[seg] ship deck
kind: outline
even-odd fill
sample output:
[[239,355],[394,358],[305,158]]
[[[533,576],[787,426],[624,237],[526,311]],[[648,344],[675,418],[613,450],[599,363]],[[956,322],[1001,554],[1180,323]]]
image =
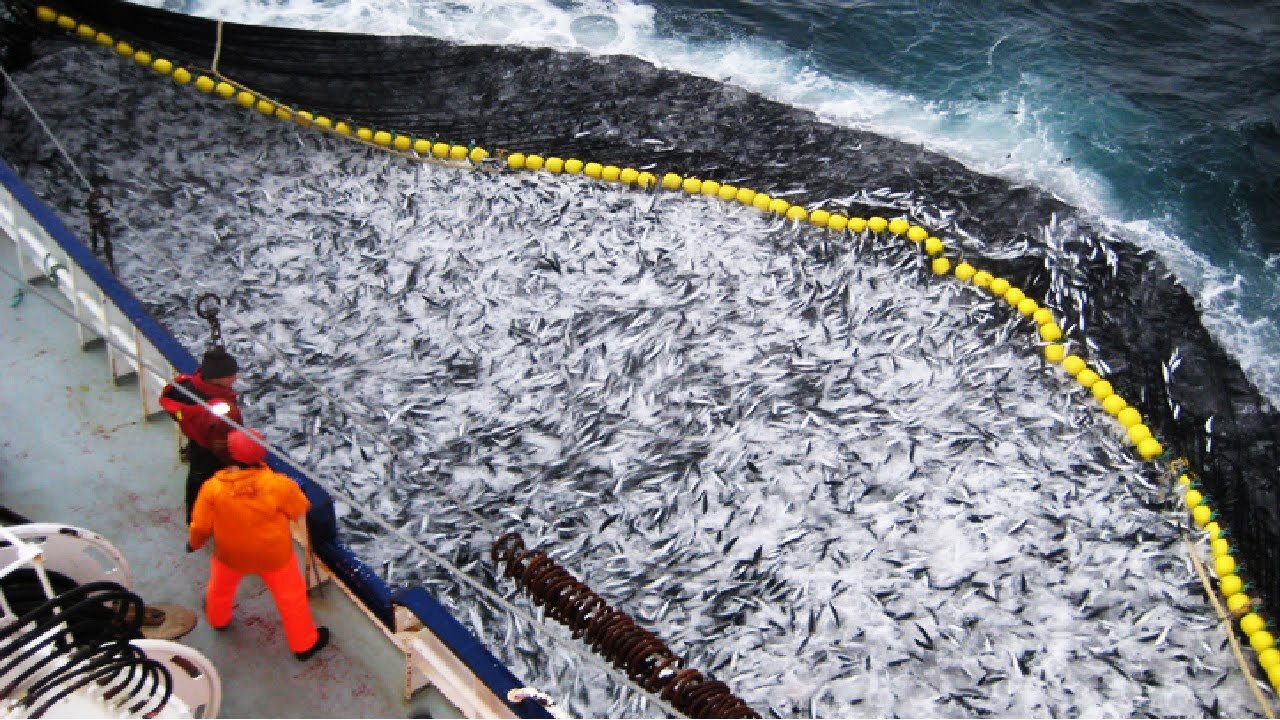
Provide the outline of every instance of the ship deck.
[[[142,421],[137,385],[113,382],[101,345],[82,350],[75,322],[33,292],[62,302],[61,294],[38,284],[17,298],[18,282],[0,274],[0,485],[0,505],[36,522],[54,522],[87,528],[107,538],[128,558],[138,594],[149,603],[171,602],[199,611],[208,568],[208,548],[192,555],[185,552],[183,489],[186,467],[179,462],[174,424],[166,418]],[[411,704],[402,699],[403,667],[379,629],[331,583],[310,602],[318,624],[328,625],[334,635],[330,646],[308,662],[296,661],[285,646],[277,613],[261,580],[251,576],[241,585],[234,624],[226,632],[214,632],[203,619],[180,641],[201,651],[217,666],[223,683],[221,717],[443,717],[457,714],[437,693],[421,692]],[[19,269],[12,244],[0,233],[0,265],[16,275]]]

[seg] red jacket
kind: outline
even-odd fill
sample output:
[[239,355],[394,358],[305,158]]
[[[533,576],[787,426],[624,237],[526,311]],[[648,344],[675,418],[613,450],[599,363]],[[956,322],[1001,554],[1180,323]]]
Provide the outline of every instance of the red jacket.
[[[178,422],[181,432],[193,442],[211,451],[222,461],[229,464],[232,460],[227,452],[226,441],[229,431],[235,428],[223,421],[223,416],[242,426],[243,422],[237,403],[237,394],[232,388],[206,382],[198,369],[193,375],[180,374],[161,392],[160,406]],[[193,392],[211,406],[229,405],[228,411],[221,417],[210,412],[176,387],[180,385]]]

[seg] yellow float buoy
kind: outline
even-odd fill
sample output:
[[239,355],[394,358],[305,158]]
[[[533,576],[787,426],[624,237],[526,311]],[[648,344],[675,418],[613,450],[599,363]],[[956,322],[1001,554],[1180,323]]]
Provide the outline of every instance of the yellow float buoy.
[[600,179],[604,168],[602,164],[597,162],[589,162],[584,165],[583,170],[584,175],[593,179]]
[[[1127,428],[1127,435],[1131,443],[1135,445],[1148,438],[1152,437],[1152,433],[1147,425],[1139,423]],[[1189,507],[1194,507],[1194,505],[1189,505]]]
[[1211,510],[1207,505],[1202,504],[1192,509],[1192,515],[1193,523],[1199,528],[1204,528],[1211,519],[1213,514]]
[[907,232],[908,239],[918,244],[925,241],[929,236],[928,231],[924,228],[920,226],[911,226]]
[[1064,335],[1061,329],[1055,322],[1050,322],[1039,325],[1039,333],[1042,339],[1049,342],[1053,342],[1058,340]]
[[96,44],[106,47],[111,47],[114,43],[114,38],[110,35],[104,32],[98,32],[95,37]]
[[181,85],[188,85],[193,79],[190,71],[183,67],[178,67],[172,71],[172,77],[174,81]]
[[139,65],[144,67],[148,67],[152,64],[153,56],[148,51],[140,50],[135,52],[133,56],[135,62]]
[[1273,669],[1280,665],[1280,652],[1274,647],[1268,647],[1258,653],[1258,663],[1263,669],[1269,673]]
[[1082,371],[1086,369],[1087,365],[1083,359],[1076,355],[1072,354],[1063,359],[1063,369],[1070,375],[1074,377],[1079,375]]
[[1002,277],[993,277],[989,285],[989,288],[992,293],[998,297],[1002,297],[1011,288],[1011,283],[1006,279]]
[[684,179],[680,176],[674,173],[668,172],[663,177],[662,182],[662,186],[667,189],[673,190],[678,189],[682,186]]
[[1016,287],[1011,286],[1004,294],[1005,301],[1011,306],[1015,308],[1025,299],[1025,295],[1021,289]]
[[1032,319],[1036,324],[1041,325],[1051,322],[1054,322],[1054,317],[1051,310],[1045,307],[1041,307],[1033,313]]
[[688,194],[699,194],[701,187],[701,181],[700,179],[689,177],[691,178],[685,178],[682,182],[682,190]]
[[1222,532],[1220,524],[1215,521],[1210,521],[1204,528],[1210,539],[1216,539],[1221,536]]
[[[1210,550],[1215,557],[1232,554],[1230,544],[1225,538],[1218,538],[1210,542]],[[1194,507],[1197,509],[1208,508],[1203,503]]]
[[810,213],[809,214],[809,222],[813,225],[820,227],[828,227],[828,222],[831,216],[830,212],[823,209],[817,209]]
[[[426,156],[430,154],[431,143],[428,139],[422,138],[418,138],[412,143],[412,148],[415,153],[420,156]],[[319,123],[317,119],[317,126]]]
[[1153,437],[1142,439],[1137,444],[1137,449],[1140,456],[1146,460],[1153,460],[1164,454],[1164,447]]
[[236,103],[245,108],[251,108],[256,102],[256,97],[251,92],[245,91],[238,91],[235,97]]
[[1076,375],[1076,379],[1084,388],[1090,388],[1100,380],[1100,376],[1096,372],[1089,368],[1085,368]]
[[163,75],[168,75],[172,73],[174,68],[172,62],[164,58],[157,58],[151,62],[151,67],[154,71]]
[[95,37],[96,33],[95,29],[86,24],[81,24],[76,27],[76,32],[78,36],[85,40],[91,40]]
[[1275,640],[1272,634],[1266,630],[1261,630],[1248,636],[1250,645],[1256,653],[1261,653],[1269,649],[1273,649]]
[[393,147],[400,152],[407,152],[412,149],[414,142],[413,138],[398,133],[393,140]]
[[713,196],[718,197],[720,186],[719,182],[712,180],[707,180],[703,182],[700,190],[701,194],[708,196]]
[[[514,170],[519,170],[524,168],[526,157],[523,153],[517,153],[512,153],[507,156],[507,163],[508,167]],[[434,150],[436,146],[433,146],[433,154],[435,154]],[[440,143],[435,144],[439,145]]]
[[1250,612],[1241,618],[1239,624],[1242,631],[1248,636],[1265,629],[1265,622],[1261,616],[1254,612]]
[[1100,403],[1108,397],[1112,395],[1114,391],[1110,382],[1104,379],[1101,379],[1094,383],[1090,388],[1092,394]]
[[933,256],[940,254],[944,250],[944,246],[941,240],[935,237],[929,237],[924,242],[924,250],[928,255]]
[[575,158],[570,158],[565,161],[564,168],[564,172],[571,174],[578,174],[583,170],[584,164],[582,161]]
[[1040,309],[1038,304],[1034,299],[1024,297],[1019,303],[1018,301],[1016,308],[1021,315],[1025,317],[1031,317],[1036,311]]
[[768,209],[772,213],[784,216],[790,207],[790,203],[780,198],[775,198],[770,201]]
[[43,22],[53,22],[57,20],[58,14],[54,9],[42,5],[36,7],[36,15],[37,19]]
[[642,188],[648,188],[656,184],[657,180],[656,176],[654,174],[647,171],[641,171],[637,178],[637,185]]
[[757,193],[752,201],[752,207],[762,211],[766,211],[773,199],[769,195],[762,193]]
[[908,232],[910,225],[905,219],[900,218],[896,218],[888,223],[888,229],[894,236],[900,236]]
[[326,130],[332,129],[333,125],[331,119],[326,116],[321,115],[315,117],[313,123],[317,127]]
[[[255,104],[256,110],[263,115],[272,115],[274,112],[276,107],[274,103],[264,99],[259,99]],[[389,140],[389,134],[388,136],[388,142]]]
[[1128,406],[1126,400],[1114,392],[1109,395],[1102,401],[1104,410],[1113,417],[1117,416],[1120,412]]
[[66,15],[59,15],[57,18],[57,25],[66,30],[71,30],[75,28],[77,24],[74,18]]
[[205,75],[200,75],[196,79],[194,84],[197,90],[203,93],[212,93],[216,84],[213,79]]
[[[448,157],[451,149],[451,144],[442,141],[438,141],[432,144],[432,155],[439,159],[444,159]],[[513,153],[513,156],[519,156],[518,166],[512,166],[514,170],[523,168],[526,157],[524,153]]]
[[[545,165],[545,160],[542,156],[535,154],[531,154],[526,156],[524,168],[528,170],[533,171],[541,170]],[[461,146],[452,146],[455,148],[462,148],[463,158],[456,159],[465,159],[466,148]],[[453,154],[453,150],[451,148],[451,158]]]
[[987,288],[990,286],[993,276],[988,271],[982,270],[978,270],[972,277],[972,281],[974,285],[980,288]]
[[365,127],[359,127],[356,131],[356,136],[361,140],[367,142],[371,142],[374,136],[374,132],[371,128]]
[[1252,600],[1246,593],[1236,593],[1228,596],[1227,601],[1228,610],[1235,615],[1241,615],[1248,611],[1251,606]]
[[621,175],[621,168],[611,165],[602,167],[599,178],[607,182],[618,182]]
[[1267,677],[1274,690],[1280,691],[1280,667],[1274,667],[1267,670]]
[[752,189],[743,187],[738,190],[736,196],[736,200],[743,205],[753,205],[755,197],[757,193]]
[[939,275],[944,275],[948,273],[950,269],[950,261],[944,257],[940,257],[932,260],[931,267],[934,274]]
[[963,261],[956,265],[954,273],[957,278],[963,281],[968,281],[973,278],[976,271],[972,265]]
[[550,157],[545,160],[544,169],[548,172],[554,174],[558,174],[562,172],[564,168],[564,160],[558,157]]
[[852,230],[852,220],[841,214],[832,214],[828,220],[827,227],[832,230],[838,232],[843,231],[846,227]]
[[[451,145],[449,151],[449,159],[455,161],[464,161],[468,158],[469,152],[469,147],[462,145]],[[529,156],[526,159],[526,167],[528,164]],[[532,170],[536,168],[528,168]]]
[[1045,346],[1044,351],[1045,358],[1050,362],[1057,363],[1063,361],[1065,353],[1065,346],[1059,344],[1053,343]]
[[352,133],[352,129],[350,123],[343,121],[338,121],[334,126],[334,132],[345,137],[349,137]]
[[383,130],[379,130],[373,134],[372,138],[374,143],[380,146],[390,146],[394,138],[390,132]]
[[866,219],[858,217],[847,218],[847,226],[850,231],[856,233],[863,233],[867,228],[868,223]]
[[718,192],[718,197],[724,201],[730,201],[736,199],[738,188],[731,185],[722,185]]
[[[1240,592],[1243,587],[1243,582],[1239,576],[1232,574],[1220,578],[1219,585],[1223,596],[1229,597]],[[1204,507],[1208,507],[1202,505],[1197,508]]]
[[1117,418],[1125,428],[1129,428],[1142,422],[1142,417],[1138,410],[1132,407],[1127,407],[1118,413]]
[[806,209],[802,207],[794,205],[787,209],[786,214],[787,219],[798,222],[807,220],[809,215]]
[[484,162],[489,156],[488,151],[481,147],[474,147],[468,154],[468,159],[474,164],[479,164]]
[[134,54],[134,49],[131,44],[125,41],[118,41],[115,46],[115,50],[117,54],[123,57],[132,57]]
[[1236,562],[1232,556],[1227,555],[1216,558],[1214,563],[1215,573],[1220,577],[1225,575],[1232,574],[1236,571]]
[[277,119],[283,121],[290,121],[293,119],[294,115],[293,111],[289,108],[282,106],[278,106],[276,109],[274,114]]
[[619,177],[620,180],[623,184],[630,185],[636,184],[641,173],[637,170],[629,167],[621,170]]
[[881,233],[885,231],[888,226],[888,222],[884,217],[874,216],[869,218],[867,226],[872,232]]

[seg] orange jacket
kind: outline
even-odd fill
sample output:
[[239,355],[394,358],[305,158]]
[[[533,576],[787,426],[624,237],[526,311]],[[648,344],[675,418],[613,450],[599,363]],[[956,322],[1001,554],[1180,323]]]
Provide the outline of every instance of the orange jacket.
[[289,521],[300,517],[309,509],[309,502],[297,484],[287,476],[273,471],[264,465],[245,468],[234,466],[222,469],[212,476],[201,488],[194,507],[189,532],[189,542],[192,548],[200,549],[212,534],[215,544],[214,555],[225,564],[243,573],[261,573],[279,569],[294,559]]

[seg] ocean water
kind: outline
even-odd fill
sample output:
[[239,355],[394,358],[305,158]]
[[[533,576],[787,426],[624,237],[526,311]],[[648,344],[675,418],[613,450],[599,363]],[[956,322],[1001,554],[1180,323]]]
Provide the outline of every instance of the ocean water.
[[141,4],[246,23],[391,34],[423,34],[460,42],[537,46],[636,56],[667,67],[732,83],[789,104],[814,110],[827,120],[922,144],[977,170],[1048,189],[1123,237],[1157,252],[1197,299],[1206,325],[1274,407],[1280,399],[1280,42],[1280,5],[1264,2],[1000,2],[995,0],[855,2],[785,1],[680,2],[485,0],[464,3],[405,0],[288,0],[281,2],[230,0],[149,0]]
[[[428,561],[348,506],[340,507],[346,540],[392,584],[425,584],[524,680],[550,692],[579,716],[652,716],[662,709],[546,623],[528,623],[460,580],[455,568],[523,609],[529,605],[485,557],[496,530],[518,529],[683,654],[770,717],[1260,715],[1183,551],[1184,511],[1083,388],[1038,362],[1030,326],[971,287],[930,275],[918,252],[880,237],[820,234],[707,198],[632,193],[578,177],[476,172],[403,161],[294,126],[270,122],[175,85],[91,46],[65,44],[23,70],[16,80],[75,161],[111,177],[121,274],[147,306],[193,349],[207,333],[188,305],[195,291],[232,292],[224,331],[249,368],[246,413],[298,463],[436,554]],[[632,4],[199,3],[171,8],[250,22],[435,34],[452,39],[629,53],[745,86],[843,122],[926,144],[977,168],[1044,187],[1172,258],[1200,297],[1222,298],[1222,324],[1237,327],[1264,302],[1243,303],[1177,228],[1125,206],[1128,184],[1082,162],[1069,133],[1056,137],[1044,107],[997,92],[930,96],[906,66],[918,51],[900,30],[928,16],[934,45],[947,35],[931,22],[949,13],[978,25],[1016,26],[981,9],[738,5],[734,11]],[[83,190],[20,106],[6,102],[0,136],[5,154],[74,227],[83,227]],[[867,195],[885,207],[941,216],[928,198]],[[1252,331],[1236,355],[1264,357],[1265,341]],[[864,49],[854,54],[817,48],[824,34]],[[997,36],[978,54],[995,58],[1010,41]]]

